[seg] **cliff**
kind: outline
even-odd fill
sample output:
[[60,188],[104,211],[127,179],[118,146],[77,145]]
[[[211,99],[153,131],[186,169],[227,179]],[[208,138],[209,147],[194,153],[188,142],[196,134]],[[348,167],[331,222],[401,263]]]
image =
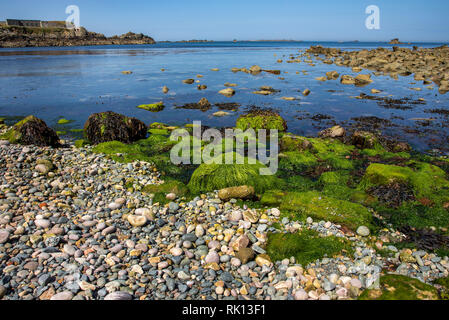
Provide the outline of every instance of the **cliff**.
[[112,45],[154,44],[155,44],[154,38],[141,34],[135,34],[131,32],[119,36],[107,37],[103,34],[87,31],[84,27],[77,30],[72,30],[60,28],[40,28],[18,27],[2,26],[0,29],[0,48],[31,47],[51,47],[74,46]]

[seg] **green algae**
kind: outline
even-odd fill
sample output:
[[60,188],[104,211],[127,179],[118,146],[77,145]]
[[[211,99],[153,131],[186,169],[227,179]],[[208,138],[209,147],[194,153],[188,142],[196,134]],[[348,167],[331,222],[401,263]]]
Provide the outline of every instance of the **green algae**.
[[[261,175],[260,169],[267,170],[267,167],[257,161],[253,164],[249,162],[248,158],[243,157],[236,153],[234,153],[230,156],[234,158],[234,164],[222,164],[212,163],[208,164],[204,163],[199,166],[193,173],[188,186],[192,193],[210,192],[216,190],[229,187],[246,185],[254,187],[257,193],[261,193],[266,190],[274,188],[279,182],[277,178],[272,175]],[[236,164],[237,160],[241,160],[242,164]],[[229,153],[223,155],[223,157],[229,156]]]
[[158,112],[162,111],[165,107],[162,101],[161,102],[150,104],[144,104],[137,106],[137,108],[145,110],[152,112]]
[[153,185],[147,185],[141,190],[145,193],[154,195],[153,201],[154,203],[159,202],[157,203],[165,204],[171,201],[166,198],[166,194],[174,193],[178,198],[185,197],[189,195],[189,190],[185,184],[179,181],[170,179],[161,184]]
[[297,233],[268,233],[267,252],[272,261],[278,261],[292,257],[295,257],[296,261],[305,267],[308,264],[325,257],[332,257],[340,254],[351,253],[352,249],[349,241],[335,236],[325,237],[321,237],[318,232],[311,230],[303,230]]
[[87,140],[81,139],[77,140],[75,142],[75,147],[78,148],[82,148],[90,144]]
[[389,274],[380,277],[380,289],[367,289],[359,296],[359,300],[438,300],[439,298],[437,289],[431,285],[422,282],[416,279],[407,277],[402,275],[397,275]]
[[236,122],[236,128],[244,131],[251,128],[255,130],[261,129],[272,130],[277,130],[281,132],[286,131],[287,127],[286,121],[278,114],[270,111],[260,111],[256,112],[251,112],[245,115],[239,117]]
[[316,191],[299,193],[297,192],[290,192],[284,197],[280,206],[281,211],[290,212],[293,218],[305,219],[307,217],[311,217],[315,219],[330,221],[334,223],[344,225],[353,230],[355,230],[362,225],[367,227],[373,229],[373,220],[371,212],[362,205],[343,200],[336,199],[331,197],[327,197]]
[[60,118],[62,119],[59,119],[57,123],[60,125],[68,124],[74,122],[73,120],[68,120],[64,118]]

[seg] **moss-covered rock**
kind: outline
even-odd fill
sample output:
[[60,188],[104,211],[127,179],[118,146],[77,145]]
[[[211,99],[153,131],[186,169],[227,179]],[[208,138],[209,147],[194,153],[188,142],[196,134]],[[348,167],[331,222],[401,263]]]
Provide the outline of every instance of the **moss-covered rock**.
[[[209,164],[203,163],[195,170],[188,185],[192,193],[210,192],[215,190],[219,190],[225,188],[245,185],[254,187],[257,193],[263,193],[264,190],[274,189],[279,182],[277,178],[272,175],[261,175],[260,169],[268,170],[268,168],[258,161],[254,164],[250,164],[247,158],[233,152],[234,164],[219,164],[213,163]],[[237,159],[244,164],[237,164]],[[222,156],[226,158],[226,154]]]
[[326,257],[332,257],[339,254],[350,253],[352,250],[349,241],[344,239],[333,236],[327,237],[321,237],[318,232],[311,230],[302,230],[301,232],[293,234],[291,233],[268,233],[267,252],[272,261],[278,261],[292,257],[295,257],[296,261],[305,267],[307,264]]
[[423,283],[419,280],[400,275],[387,274],[381,277],[380,280],[380,289],[367,289],[360,295],[359,300],[438,300],[439,298],[437,289],[431,285]]
[[30,115],[25,118],[17,123],[7,131],[7,132],[0,136],[0,139],[8,140],[10,143],[15,144],[31,145],[42,146],[51,146],[56,147],[60,145],[58,136],[54,130],[48,127],[44,121],[34,116]]
[[280,148],[279,148],[281,152],[292,151],[300,151],[311,150],[312,148],[312,144],[307,138],[299,136],[297,136],[289,134],[286,134],[281,137],[280,142]]
[[344,225],[353,230],[355,230],[360,226],[364,226],[372,228],[373,220],[371,212],[362,205],[325,196],[315,191],[299,193],[297,192],[289,192],[283,199],[280,208],[283,211],[293,213],[295,217],[304,219],[309,216],[315,219],[329,221],[339,224]]
[[370,132],[364,131],[357,131],[352,134],[351,140],[353,145],[360,149],[383,149],[383,148],[377,136],[374,134]]
[[261,204],[266,206],[275,207],[279,206],[282,202],[283,196],[284,198],[287,193],[287,192],[280,190],[270,190],[265,192],[262,196],[260,200]]
[[403,184],[411,187],[416,199],[427,199],[441,205],[449,200],[449,182],[446,178],[446,173],[440,168],[431,164],[420,162],[410,161],[406,167],[376,163],[372,163],[366,170],[365,174],[360,184],[360,188],[364,190],[368,190],[374,187],[381,186],[388,186],[394,184]]
[[145,110],[152,112],[158,112],[162,111],[165,107],[162,101],[160,102],[159,102],[151,104],[144,104],[137,106],[137,108]]
[[64,118],[62,118],[58,120],[58,124],[62,125],[71,123],[72,122],[74,121],[72,120],[68,120]]
[[166,198],[167,194],[174,193],[178,198],[183,197],[188,195],[189,191],[186,185],[180,181],[174,180],[167,180],[162,184],[152,185],[148,185],[144,187],[142,191],[145,193],[154,195],[153,202],[158,202],[162,204],[165,204],[171,201]]
[[272,111],[264,110],[258,110],[256,111],[252,111],[245,115],[240,116],[237,120],[236,124],[236,128],[244,131],[251,128],[255,130],[262,129],[271,130],[273,129],[278,131],[283,132],[287,130],[287,124],[285,120],[278,114]]
[[89,142],[84,139],[78,139],[80,140],[76,140],[75,143],[75,147],[80,148],[82,148],[90,144]]
[[135,118],[131,118],[109,111],[107,112],[92,114],[85,123],[84,132],[88,140],[93,144],[97,144],[112,141],[117,141],[125,143],[130,143],[145,138],[147,134],[147,126],[141,121]]

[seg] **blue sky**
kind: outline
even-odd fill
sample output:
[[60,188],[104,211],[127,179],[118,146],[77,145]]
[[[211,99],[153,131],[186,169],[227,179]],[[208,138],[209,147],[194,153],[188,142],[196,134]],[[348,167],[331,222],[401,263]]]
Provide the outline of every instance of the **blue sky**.
[[[157,41],[168,40],[207,39],[212,40],[230,40],[234,39],[245,40],[276,39],[348,41],[352,40],[369,41],[383,41],[398,37],[404,41],[440,41],[449,42],[449,1],[445,0],[314,0],[228,0],[224,1],[214,0],[56,0],[17,0],[17,1],[0,1],[0,19],[13,18],[52,20],[66,20],[65,8],[69,5],[78,5],[81,13],[81,24],[89,30],[111,35],[124,33],[129,31],[146,33]],[[365,26],[365,8],[370,5],[377,5],[380,9],[380,30],[368,30]]]

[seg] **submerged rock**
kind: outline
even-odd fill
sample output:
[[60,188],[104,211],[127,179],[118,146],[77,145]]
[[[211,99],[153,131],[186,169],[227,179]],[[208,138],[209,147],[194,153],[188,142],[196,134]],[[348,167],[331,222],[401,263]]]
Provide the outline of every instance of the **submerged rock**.
[[219,191],[218,195],[221,200],[228,200],[233,198],[236,199],[245,199],[251,197],[255,194],[255,191],[253,187],[244,185],[246,186],[233,187],[222,189]]

